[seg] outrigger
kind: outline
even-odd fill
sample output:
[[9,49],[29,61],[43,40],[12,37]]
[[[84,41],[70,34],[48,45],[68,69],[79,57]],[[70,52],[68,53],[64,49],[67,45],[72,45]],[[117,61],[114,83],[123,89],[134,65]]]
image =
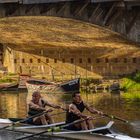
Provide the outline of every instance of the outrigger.
[[[108,139],[128,140],[140,140],[137,138],[135,138],[128,136],[116,133],[111,130],[111,128],[114,123],[114,121],[109,121],[107,125],[99,127],[89,130],[73,131],[65,129],[65,126],[70,125],[72,124],[65,124],[65,122],[60,122],[48,125],[36,125],[38,126],[33,125],[17,126],[11,126],[6,128],[6,130],[11,131],[25,133],[26,135],[26,133],[30,134],[27,136],[23,136],[16,139],[18,140],[27,139],[27,138],[36,136],[38,135],[44,138],[52,137],[63,138],[67,138],[87,140],[92,140],[95,138],[107,140]],[[11,120],[5,119],[5,123],[6,121],[7,120],[9,124]]]

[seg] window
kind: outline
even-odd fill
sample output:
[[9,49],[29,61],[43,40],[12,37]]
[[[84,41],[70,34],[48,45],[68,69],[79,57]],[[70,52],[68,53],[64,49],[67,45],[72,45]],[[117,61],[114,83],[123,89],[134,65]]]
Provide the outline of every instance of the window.
[[136,58],[132,58],[133,63],[136,63],[137,61],[137,59]]
[[86,59],[88,60],[88,63],[91,63],[91,58]]
[[124,63],[127,63],[127,58],[124,58]]
[[71,59],[71,63],[74,63],[74,59],[72,57]]
[[57,63],[57,59],[54,59],[54,63]]
[[105,63],[108,63],[109,61],[109,59],[107,58],[105,58]]
[[117,63],[118,63],[118,58],[114,58],[114,62]]
[[41,63],[41,59],[36,60],[39,62],[37,63]]
[[65,63],[65,59],[63,57],[62,62]]
[[80,58],[79,61],[79,63],[82,63],[82,58]]
[[25,59],[22,59],[22,63],[25,63]]
[[17,59],[14,59],[14,63],[17,63]]
[[33,61],[34,60],[30,59],[30,63],[33,63]]
[[100,59],[98,57],[96,60],[96,63],[100,63]]
[[49,59],[47,57],[46,62],[47,63],[49,63]]

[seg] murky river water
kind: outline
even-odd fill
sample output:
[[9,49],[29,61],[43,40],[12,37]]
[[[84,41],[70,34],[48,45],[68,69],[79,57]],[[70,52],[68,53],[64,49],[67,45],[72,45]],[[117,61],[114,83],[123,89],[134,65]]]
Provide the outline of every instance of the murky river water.
[[[95,93],[97,94],[91,93],[92,94],[81,93],[82,95],[83,100],[92,105],[99,110],[100,110],[108,114],[113,114],[114,116],[118,116],[125,119],[130,121],[132,125],[126,124],[120,121],[115,121],[114,129],[123,133],[127,134],[127,135],[140,138],[140,100],[138,99],[129,99],[123,96],[123,95],[127,93],[116,94],[106,93]],[[27,111],[27,103],[31,98],[31,94],[27,94],[25,91],[24,93],[18,92],[1,92],[0,95],[0,118],[13,118],[19,117],[17,118],[22,118],[26,117]],[[70,103],[71,97],[70,95],[59,94],[53,95],[55,94],[43,94],[44,98],[45,98],[50,102],[56,104],[62,105],[64,107],[68,104]],[[0,140],[13,140],[17,137],[21,135],[20,134],[8,132],[4,130],[0,130]],[[102,125],[106,124],[109,120],[108,118],[101,118],[103,119],[94,120],[94,124],[98,125]],[[63,121],[65,120],[65,113],[61,113],[63,114],[55,115],[54,118],[56,122]],[[61,110],[54,110],[53,113],[57,113],[61,112]],[[34,138],[34,140],[40,140],[44,138],[42,138]],[[85,115],[86,114],[92,115],[91,114],[85,111]],[[53,139],[51,140],[57,140],[57,138]],[[47,138],[50,139],[52,138]]]

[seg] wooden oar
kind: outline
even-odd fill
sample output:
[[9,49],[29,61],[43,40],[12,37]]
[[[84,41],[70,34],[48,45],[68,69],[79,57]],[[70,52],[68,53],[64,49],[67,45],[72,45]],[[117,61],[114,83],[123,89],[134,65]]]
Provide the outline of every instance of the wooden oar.
[[[17,140],[21,140],[29,138],[43,134],[49,132],[57,132],[62,130],[60,129],[63,129],[69,126],[80,123],[89,119],[90,118],[87,118],[85,119],[80,120],[82,119],[78,120],[77,120],[73,122],[63,125],[55,127],[52,127],[44,131],[37,133],[27,136],[15,139]],[[101,118],[104,116],[99,116],[101,117],[96,117],[92,118],[93,120],[96,119]]]

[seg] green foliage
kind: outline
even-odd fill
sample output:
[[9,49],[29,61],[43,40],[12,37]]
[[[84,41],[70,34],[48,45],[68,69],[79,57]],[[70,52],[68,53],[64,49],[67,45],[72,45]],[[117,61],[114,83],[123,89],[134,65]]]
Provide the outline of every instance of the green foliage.
[[122,94],[123,97],[128,100],[138,102],[140,101],[140,92],[128,92],[130,93],[126,93]]
[[133,78],[133,80],[140,83],[140,72],[136,73],[136,74]]
[[14,81],[10,78],[2,78],[4,79],[0,79],[0,83],[10,83]]
[[18,74],[12,73],[8,73],[8,76],[16,76]]
[[[135,80],[127,78],[123,78],[122,82],[121,83],[121,87],[125,92],[128,91],[140,91],[140,84],[138,81],[137,83],[138,79],[138,77],[135,77]],[[137,79],[137,80],[136,80],[136,79]]]
[[0,83],[11,83],[19,81],[18,80],[18,75],[13,73],[8,73],[8,74],[4,76],[0,79]]

